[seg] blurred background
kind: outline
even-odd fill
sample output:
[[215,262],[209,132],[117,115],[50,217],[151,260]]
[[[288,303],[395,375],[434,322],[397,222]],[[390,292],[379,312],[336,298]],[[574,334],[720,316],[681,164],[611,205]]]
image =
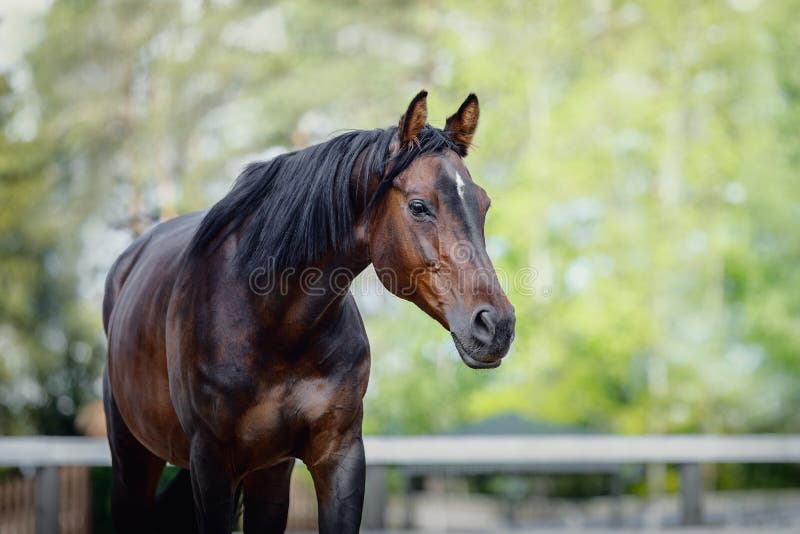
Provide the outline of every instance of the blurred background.
[[[616,0],[564,1],[257,2],[238,0],[91,1],[2,0],[0,12],[0,434],[103,435],[100,376],[106,358],[100,311],[105,273],[133,237],[177,214],[208,207],[223,196],[245,163],[328,139],[345,129],[394,126],[413,94],[428,88],[430,121],[439,128],[470,91],[481,98],[481,121],[467,166],[494,201],[487,222],[487,246],[518,313],[517,336],[510,356],[496,372],[474,372],[460,362],[448,334],[416,308],[377,289],[371,268],[354,287],[372,344],[373,365],[365,412],[366,435],[445,434],[567,434],[800,433],[800,2],[751,0],[663,1]],[[388,473],[388,524],[435,529],[588,526],[623,501],[634,503],[617,521],[635,525],[669,522],[669,512],[658,515],[678,486],[673,466],[652,465],[619,473],[529,474]],[[800,480],[797,464],[705,466],[703,484],[722,499],[716,521],[733,525],[749,505],[754,523],[799,526]],[[89,501],[87,531],[108,532],[108,469],[97,467],[76,476]],[[5,486],[30,491],[31,471],[12,467],[0,470]],[[413,511],[393,500],[409,488],[422,497]],[[313,495],[301,466],[293,491]],[[508,514],[510,493],[522,514]],[[460,507],[483,514],[466,521]]]

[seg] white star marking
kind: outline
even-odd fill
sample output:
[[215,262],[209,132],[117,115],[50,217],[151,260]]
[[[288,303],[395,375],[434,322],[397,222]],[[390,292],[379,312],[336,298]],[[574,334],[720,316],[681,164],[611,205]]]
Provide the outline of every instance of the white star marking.
[[465,184],[460,174],[456,171],[455,178],[457,187],[457,191],[459,196],[463,201],[464,198],[464,190]]

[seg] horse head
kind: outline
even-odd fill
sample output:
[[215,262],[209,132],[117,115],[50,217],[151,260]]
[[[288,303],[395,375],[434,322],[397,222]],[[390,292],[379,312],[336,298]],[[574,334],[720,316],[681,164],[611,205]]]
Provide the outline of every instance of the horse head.
[[[390,179],[369,216],[367,232],[371,260],[384,286],[396,295],[412,302],[450,331],[462,360],[471,368],[491,368],[499,366],[514,337],[515,321],[514,309],[502,288],[486,250],[484,228],[490,198],[485,190],[475,183],[463,159],[469,151],[479,118],[479,104],[476,95],[470,94],[455,114],[449,117],[442,131],[427,125],[426,91],[422,91],[412,101],[400,121],[391,143],[387,174]],[[423,153],[397,174],[390,174],[393,162],[414,151],[414,147],[433,135],[446,137],[448,142],[443,149],[432,153]]]

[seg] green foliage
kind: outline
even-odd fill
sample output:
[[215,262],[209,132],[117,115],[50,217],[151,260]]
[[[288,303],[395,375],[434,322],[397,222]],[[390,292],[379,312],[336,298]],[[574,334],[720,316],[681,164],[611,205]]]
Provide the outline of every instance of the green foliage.
[[[387,296],[360,296],[374,356],[364,424],[369,433],[435,432],[504,411],[611,432],[691,432],[800,431],[800,288],[797,177],[800,166],[800,94],[798,2],[416,2],[350,2],[327,5],[304,0],[265,7],[249,2],[55,2],[43,16],[41,41],[2,79],[0,155],[0,284],[0,397],[0,432],[70,432],[74,410],[98,394],[97,380],[103,363],[100,306],[103,274],[123,245],[155,219],[206,207],[223,194],[243,163],[274,147],[301,146],[324,139],[338,129],[383,126],[396,122],[409,98],[423,87],[429,89],[432,123],[439,126],[471,90],[480,96],[483,114],[468,168],[494,199],[487,225],[488,245],[518,313],[517,339],[508,360],[495,372],[474,372],[459,363],[448,334],[414,307]],[[16,134],[16,117],[27,108],[37,117],[34,135]],[[9,83],[29,71],[31,86]],[[532,267],[532,288],[521,273]]]
[[92,488],[91,521],[93,532],[113,532],[111,514],[112,472],[111,467],[94,467],[90,469],[90,487]]

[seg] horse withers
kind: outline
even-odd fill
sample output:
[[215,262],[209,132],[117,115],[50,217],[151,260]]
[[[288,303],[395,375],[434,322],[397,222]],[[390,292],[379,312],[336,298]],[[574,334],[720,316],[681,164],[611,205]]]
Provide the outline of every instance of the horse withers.
[[[247,166],[228,194],[207,212],[190,213],[159,224],[137,240],[117,259],[107,278],[103,315],[108,341],[108,363],[104,379],[104,400],[113,466],[112,515],[117,532],[176,532],[229,533],[239,494],[243,497],[245,533],[284,532],[287,520],[290,477],[295,458],[301,458],[312,474],[318,500],[320,533],[358,533],[364,493],[365,462],[362,438],[362,400],[368,384],[370,356],[367,334],[348,285],[371,262],[383,284],[396,295],[413,302],[450,332],[463,362],[475,369],[498,367],[514,338],[515,312],[501,288],[485,248],[484,224],[489,198],[463,165],[479,120],[479,100],[471,94],[441,130],[427,124],[426,91],[413,99],[396,128],[348,132],[323,143]],[[165,461],[184,468],[158,497],[156,490]]]

